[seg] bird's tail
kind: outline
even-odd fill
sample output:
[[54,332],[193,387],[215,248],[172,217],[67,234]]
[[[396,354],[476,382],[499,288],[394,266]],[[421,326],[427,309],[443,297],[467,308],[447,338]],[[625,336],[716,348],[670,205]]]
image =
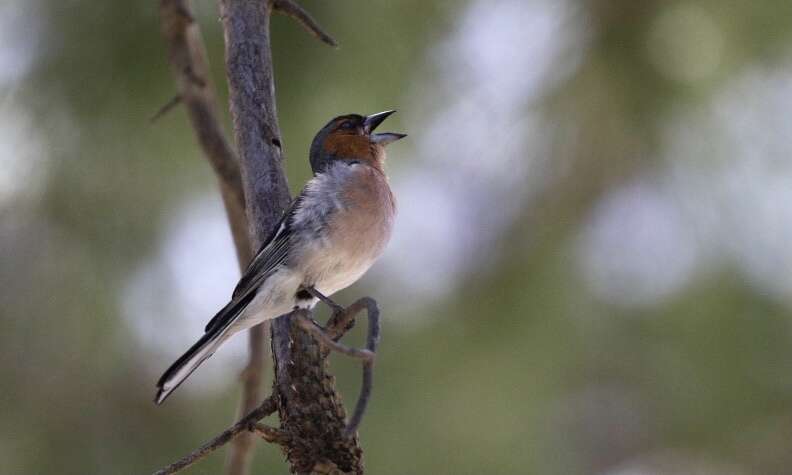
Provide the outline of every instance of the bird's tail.
[[214,353],[217,349],[230,335],[227,328],[212,332],[207,332],[166,370],[157,383],[157,393],[154,400],[156,404],[160,404],[202,363]]
[[216,314],[206,327],[204,335],[166,370],[157,383],[158,390],[154,400],[156,404],[161,404],[199,365],[213,354],[221,344],[227,340],[230,336],[241,328],[233,324],[245,309],[255,295],[253,291],[239,298],[235,298]]

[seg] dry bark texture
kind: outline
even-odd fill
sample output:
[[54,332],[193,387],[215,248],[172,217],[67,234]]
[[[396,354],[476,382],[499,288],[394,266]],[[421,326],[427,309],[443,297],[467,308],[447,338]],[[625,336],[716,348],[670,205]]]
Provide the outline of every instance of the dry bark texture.
[[274,82],[271,54],[269,21],[273,6],[267,1],[233,0],[222,0],[221,11],[225,41],[226,68],[230,95],[230,106],[243,183],[251,241],[257,249],[267,237],[290,201],[288,186],[282,167],[281,141],[276,112]]
[[[328,350],[322,348],[315,338],[296,325],[292,325],[286,338],[273,339],[273,351],[278,361],[276,391],[282,429],[293,442],[284,449],[294,473],[363,473],[362,454],[356,435],[350,438],[343,436],[346,425],[346,414],[339,395],[335,389],[335,380],[328,370]],[[291,356],[294,364],[284,364]]]

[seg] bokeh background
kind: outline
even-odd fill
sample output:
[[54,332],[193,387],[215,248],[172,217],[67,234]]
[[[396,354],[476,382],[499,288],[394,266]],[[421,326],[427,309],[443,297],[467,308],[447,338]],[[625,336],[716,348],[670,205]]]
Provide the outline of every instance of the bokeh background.
[[[343,303],[367,293],[381,301],[385,323],[373,402],[361,430],[369,472],[379,474],[500,474],[705,475],[792,474],[792,5],[789,1],[655,0],[402,0],[303,2],[342,44],[336,51],[319,43],[282,16],[273,19],[277,97],[292,192],[310,177],[306,151],[314,133],[334,114],[399,109],[387,128],[411,135],[390,149],[389,170],[401,209],[395,237],[384,258],[363,281],[337,297]],[[158,374],[201,333],[203,325],[230,294],[238,273],[214,177],[197,147],[184,113],[179,107],[153,125],[148,120],[174,93],[154,1],[3,0],[0,5],[0,472],[7,474],[146,474],[187,452],[232,422],[240,395],[236,377],[244,362],[245,338],[239,336],[198,371],[163,408],[150,403]],[[214,1],[195,1],[228,126],[220,23]],[[262,443],[256,450],[254,473],[286,473],[280,450]],[[333,365],[349,402],[355,397],[360,372],[354,363],[337,357]],[[186,473],[219,473],[224,459],[220,451]]]

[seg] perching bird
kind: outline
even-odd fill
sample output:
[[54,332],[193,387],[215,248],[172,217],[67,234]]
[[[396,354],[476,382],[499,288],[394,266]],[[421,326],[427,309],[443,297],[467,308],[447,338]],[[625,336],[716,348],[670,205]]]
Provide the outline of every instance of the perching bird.
[[157,384],[156,404],[160,404],[205,360],[209,357],[232,335],[262,322],[288,313],[296,308],[312,308],[318,301],[307,289],[312,288],[327,297],[357,281],[381,254],[390,237],[395,215],[395,202],[383,169],[386,156],[384,146],[407,135],[394,133],[373,133],[374,129],[395,111],[387,111],[367,116],[353,114],[335,117],[316,135],[311,146],[310,159],[314,175],[284,214],[275,230],[253,259],[234,290],[231,301],[207,324],[204,335],[164,373]]

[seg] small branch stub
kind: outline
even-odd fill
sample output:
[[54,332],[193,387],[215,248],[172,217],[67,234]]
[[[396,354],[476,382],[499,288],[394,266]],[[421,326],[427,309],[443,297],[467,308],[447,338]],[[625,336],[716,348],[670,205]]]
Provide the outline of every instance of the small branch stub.
[[273,9],[277,12],[281,13],[294,19],[308,32],[316,38],[325,43],[334,47],[338,47],[337,41],[320,26],[308,12],[292,0],[273,0]]
[[149,119],[151,123],[155,122],[183,101],[181,95],[177,94],[166,103]]

